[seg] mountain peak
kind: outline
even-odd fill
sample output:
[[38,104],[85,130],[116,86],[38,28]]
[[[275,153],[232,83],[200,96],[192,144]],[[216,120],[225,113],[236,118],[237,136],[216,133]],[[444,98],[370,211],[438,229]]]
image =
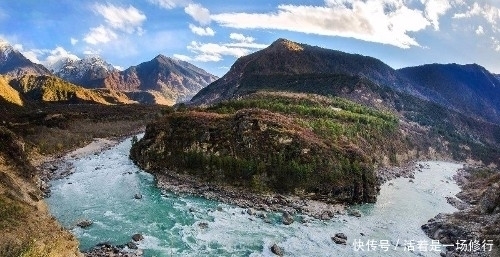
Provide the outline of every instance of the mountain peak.
[[153,60],[156,61],[160,63],[172,62],[173,61],[172,59],[161,54],[157,55],[154,59],[153,57]]
[[301,51],[305,48],[300,44],[287,39],[281,38],[280,38],[275,41],[268,47],[271,49],[282,49],[296,52]]

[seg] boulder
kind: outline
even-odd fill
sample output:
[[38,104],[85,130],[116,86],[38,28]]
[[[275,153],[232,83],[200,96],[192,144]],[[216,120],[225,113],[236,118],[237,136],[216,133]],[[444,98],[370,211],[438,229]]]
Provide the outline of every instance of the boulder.
[[323,220],[329,220],[333,218],[334,217],[334,213],[328,210],[329,211],[323,211],[320,216],[320,219]]
[[350,216],[361,217],[361,212],[355,209],[351,209],[349,212],[349,214]]
[[133,250],[138,249],[137,244],[133,242],[129,242],[125,245],[130,249],[135,249]]
[[276,255],[280,256],[284,256],[282,255],[284,254],[282,249],[276,244],[273,244],[270,249],[272,250],[270,251]]
[[500,185],[497,183],[495,183],[487,189],[484,193],[480,201],[479,202],[479,206],[482,214],[488,213],[492,213],[495,209],[496,207],[500,205]]
[[208,228],[208,223],[204,222],[200,222],[198,225],[201,229],[205,229]]
[[84,228],[86,228],[93,224],[93,221],[85,219],[85,220],[78,221],[76,225],[79,227]]
[[255,211],[251,208],[248,208],[250,209],[246,209],[248,210],[246,211],[248,215],[255,215]]
[[134,197],[136,199],[142,199],[143,196],[140,194],[135,194]]
[[264,219],[268,218],[267,217],[266,213],[262,212],[260,212],[256,215],[258,218]]
[[294,222],[294,218],[293,217],[289,212],[285,211],[284,213],[283,211],[282,219],[282,223],[285,225],[289,225],[293,223]]
[[132,237],[133,241],[137,242],[143,240],[144,238],[142,234],[137,233],[137,234],[132,235]]
[[334,235],[336,236],[331,237],[332,241],[333,241],[337,244],[339,244],[346,245],[347,243],[347,236],[345,234],[341,233],[337,233],[337,234]]

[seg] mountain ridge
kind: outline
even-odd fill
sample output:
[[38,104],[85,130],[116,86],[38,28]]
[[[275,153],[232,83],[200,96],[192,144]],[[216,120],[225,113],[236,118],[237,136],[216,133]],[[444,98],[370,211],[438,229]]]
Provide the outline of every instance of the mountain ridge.
[[0,73],[11,77],[15,77],[24,75],[28,74],[41,75],[50,75],[51,73],[47,68],[40,64],[33,63],[28,59],[20,52],[12,46],[5,41],[0,39]]
[[[243,94],[245,89],[252,87],[247,81],[241,76],[252,77],[257,80],[265,80],[263,78],[277,77],[281,75],[314,76],[323,75],[338,76],[347,79],[357,78],[358,82],[368,78],[376,84],[385,85],[397,90],[402,90],[396,85],[405,85],[408,91],[413,91],[411,84],[395,70],[378,59],[357,54],[351,54],[329,49],[297,43],[284,39],[278,39],[268,47],[246,56],[240,57],[223,77],[194,96],[192,100],[192,104],[207,104]],[[343,81],[333,82],[334,86],[341,87]],[[213,92],[220,91],[219,95]],[[261,85],[258,89],[264,89]]]
[[160,92],[166,99],[170,99],[175,103],[189,100],[194,94],[217,78],[217,77],[187,62],[170,58],[160,54],[151,60],[131,67],[123,71],[119,71],[111,72],[110,75],[103,79],[102,83],[103,87],[124,91],[136,91],[140,90],[144,91],[153,90]]
[[414,83],[417,89],[425,89],[421,93],[426,95],[435,102],[448,108],[456,110],[464,114],[498,124],[500,124],[500,84],[500,80],[483,67],[477,64],[471,64],[461,65],[453,63],[449,64],[428,64],[412,67],[404,68],[397,70]]
[[102,86],[100,83],[102,79],[108,76],[112,72],[118,71],[115,67],[105,61],[105,60],[98,56],[86,56],[85,58],[81,59],[68,58],[58,65],[61,67],[53,66],[54,70],[53,71],[55,75],[65,80],[74,84],[80,85],[87,88],[97,88]]

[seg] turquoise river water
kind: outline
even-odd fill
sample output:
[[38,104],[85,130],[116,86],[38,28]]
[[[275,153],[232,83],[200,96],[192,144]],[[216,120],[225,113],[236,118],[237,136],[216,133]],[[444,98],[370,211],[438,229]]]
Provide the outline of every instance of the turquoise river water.
[[[155,186],[154,177],[135,166],[128,157],[132,140],[128,139],[106,151],[67,161],[73,164],[75,172],[68,177],[51,182],[52,195],[47,199],[52,214],[80,240],[80,249],[85,250],[101,242],[120,244],[128,242],[133,234],[142,233],[146,238],[137,245],[148,256],[274,256],[269,247],[275,242],[283,249],[286,256],[439,256],[439,246],[426,237],[419,227],[440,212],[452,212],[456,209],[447,203],[445,197],[455,195],[460,189],[452,180],[453,175],[462,165],[444,162],[425,162],[428,166],[415,174],[414,184],[402,177],[383,184],[377,203],[352,206],[363,214],[360,218],[340,214],[329,221],[322,221],[307,217],[308,223],[295,222],[288,226],[280,224],[281,213],[268,213],[272,223],[266,223],[260,219],[246,214],[242,208],[196,197],[177,195],[162,191]],[[330,239],[340,231],[348,237],[348,245],[337,245]],[[80,219],[91,219],[95,224],[85,229],[74,226]],[[141,194],[143,199],[134,199],[134,194]],[[209,227],[200,226],[199,223],[207,223]]]

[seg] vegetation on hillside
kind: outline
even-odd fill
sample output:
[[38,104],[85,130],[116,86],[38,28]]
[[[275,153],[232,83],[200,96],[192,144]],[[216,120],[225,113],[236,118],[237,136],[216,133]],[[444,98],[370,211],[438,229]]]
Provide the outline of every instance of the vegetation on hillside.
[[9,79],[6,77],[0,75],[0,99],[3,99],[8,102],[19,106],[23,106],[24,104],[18,91],[17,91],[9,85]]
[[0,256],[10,257],[29,256],[78,256],[78,244],[72,235],[61,227],[49,214],[46,206],[42,199],[41,192],[36,183],[35,169],[30,163],[28,153],[22,140],[7,128],[0,126],[0,232],[1,236],[0,245]]
[[13,80],[10,83],[12,87],[16,89],[26,97],[34,101],[53,102],[81,103],[115,104],[119,103],[126,104],[135,102],[131,100],[123,93],[114,90],[106,89],[88,89],[75,85],[53,76],[45,76],[25,75]]
[[392,142],[391,138],[397,138],[398,119],[390,113],[377,111],[343,99],[304,94],[261,92],[242,99],[223,102],[207,109],[187,110],[172,113],[148,126],[144,138],[137,142],[131,150],[131,158],[144,168],[157,172],[186,172],[209,182],[214,182],[250,188],[256,191],[271,191],[291,193],[312,193],[331,201],[354,202],[371,202],[375,200],[377,183],[373,168],[378,159],[379,155],[392,154],[397,144]]

